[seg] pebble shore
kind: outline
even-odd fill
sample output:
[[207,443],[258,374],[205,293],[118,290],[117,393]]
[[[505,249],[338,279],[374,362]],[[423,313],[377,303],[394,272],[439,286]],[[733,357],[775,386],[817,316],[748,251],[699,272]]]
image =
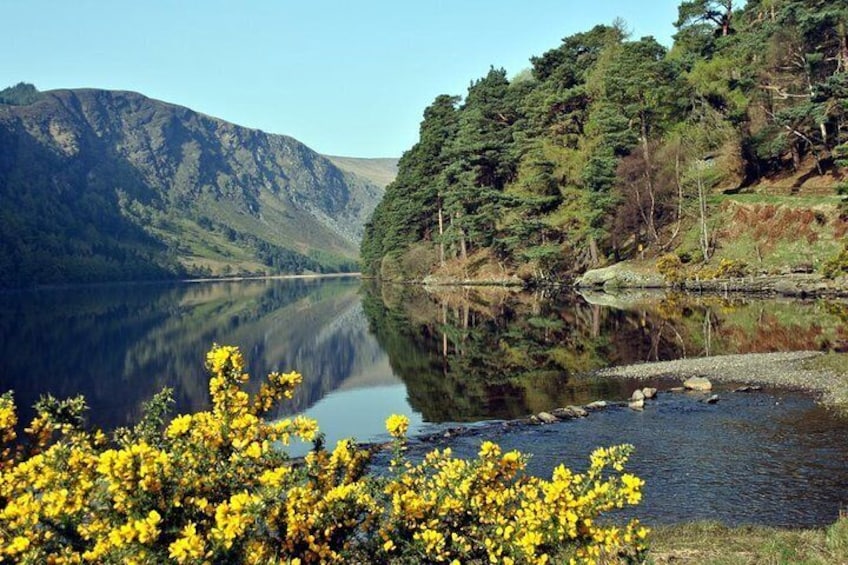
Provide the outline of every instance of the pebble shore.
[[810,361],[824,354],[816,351],[738,354],[638,364],[606,368],[595,372],[599,376],[645,379],[666,377],[683,379],[696,376],[705,377],[714,381],[761,385],[807,391],[816,394],[824,405],[848,408],[848,379],[834,372],[812,367]]

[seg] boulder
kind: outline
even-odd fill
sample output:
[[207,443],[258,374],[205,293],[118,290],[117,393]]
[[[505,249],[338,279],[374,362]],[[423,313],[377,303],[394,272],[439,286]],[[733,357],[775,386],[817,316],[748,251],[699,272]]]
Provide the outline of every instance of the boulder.
[[718,402],[719,400],[719,396],[717,395],[713,395],[711,396],[704,401],[709,404],[714,404]]
[[557,422],[558,418],[552,414],[544,411],[537,414],[536,417],[541,423],[545,424],[549,424]]
[[707,378],[701,377],[691,377],[686,380],[683,384],[684,388],[688,390],[701,391],[710,391],[712,388],[712,384]]
[[584,406],[585,410],[591,411],[596,410],[605,409],[608,405],[607,401],[602,400],[594,401]]
[[645,269],[627,262],[622,262],[606,267],[587,271],[575,280],[575,286],[579,288],[602,287],[607,290],[623,288],[666,288],[668,284],[664,277],[653,269]]
[[585,417],[589,414],[584,408],[575,406],[569,406],[557,409],[552,411],[553,415],[560,419],[572,419]]
[[645,399],[651,399],[655,398],[657,393],[657,389],[655,388],[650,387],[646,387],[642,389],[642,393]]
[[566,407],[573,412],[577,417],[582,418],[588,416],[588,412],[583,407],[570,405],[570,406]]
[[631,399],[633,401],[637,401],[644,400],[646,397],[643,392],[642,390],[636,390],[632,392]]
[[631,409],[638,411],[642,411],[644,408],[644,403],[645,405],[644,399],[638,399],[640,400],[635,400],[631,401],[628,405]]

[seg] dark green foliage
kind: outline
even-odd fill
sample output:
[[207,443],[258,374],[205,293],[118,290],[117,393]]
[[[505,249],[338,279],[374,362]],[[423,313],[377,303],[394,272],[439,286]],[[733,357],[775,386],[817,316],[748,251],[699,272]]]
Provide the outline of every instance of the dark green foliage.
[[43,94],[38,91],[34,85],[28,83],[20,82],[14,86],[3,89],[0,93],[0,104],[24,106],[32,104],[43,98]]
[[[421,141],[400,164],[399,182],[388,190],[361,247],[366,270],[378,275],[382,256],[402,257],[415,241],[428,240],[443,244],[446,258],[464,257],[478,249],[490,249],[501,265],[515,270],[527,262],[544,277],[552,271],[579,270],[613,259],[628,258],[647,249],[654,257],[680,244],[681,222],[706,224],[709,197],[714,190],[753,183],[765,175],[800,168],[807,159],[823,174],[828,167],[844,167],[848,150],[848,7],[842,0],[750,0],[743,5],[728,0],[683,0],[677,13],[675,44],[669,51],[652,38],[628,39],[622,25],[602,26],[564,38],[561,45],[531,59],[531,76],[509,83],[504,72],[494,69],[471,84],[462,105],[451,104],[451,120],[439,152],[422,152],[427,126],[441,124],[426,112]],[[437,217],[443,211],[444,233],[439,237]],[[702,227],[705,249],[709,251],[709,233]]]
[[379,272],[382,259],[387,253],[405,248],[418,240],[432,240],[438,232],[438,211],[443,205],[445,181],[445,170],[448,164],[447,147],[455,136],[458,127],[456,106],[459,98],[442,94],[424,111],[424,119],[421,124],[419,142],[403,155],[399,163],[398,176],[387,188],[383,199],[366,225],[361,250],[361,259],[364,271],[375,274]]

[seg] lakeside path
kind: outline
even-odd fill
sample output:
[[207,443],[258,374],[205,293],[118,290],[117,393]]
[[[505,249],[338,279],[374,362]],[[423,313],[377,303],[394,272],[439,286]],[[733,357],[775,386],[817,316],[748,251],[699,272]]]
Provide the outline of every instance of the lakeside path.
[[829,355],[816,351],[791,352],[737,354],[628,365],[601,369],[593,374],[602,376],[644,379],[666,377],[685,379],[694,376],[705,377],[711,380],[756,385],[762,385],[806,391],[816,394],[821,403],[848,411],[848,355]]

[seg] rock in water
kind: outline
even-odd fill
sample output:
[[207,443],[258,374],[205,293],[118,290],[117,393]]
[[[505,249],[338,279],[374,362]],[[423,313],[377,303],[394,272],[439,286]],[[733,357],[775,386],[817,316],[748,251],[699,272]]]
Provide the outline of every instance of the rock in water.
[[599,401],[594,401],[584,406],[586,410],[598,410],[603,409],[607,407],[607,402],[603,400],[597,400]]
[[691,377],[686,380],[683,384],[684,387],[689,390],[700,391],[710,391],[712,388],[712,384],[707,378],[701,377]]
[[713,395],[708,398],[705,402],[709,404],[714,404],[718,402],[719,400],[719,396],[717,395]]
[[628,405],[629,407],[630,408],[637,411],[642,411],[644,408],[644,399],[640,399],[638,400],[631,401]]
[[548,412],[541,412],[535,416],[544,424],[549,424],[557,422],[559,419],[552,414]]
[[560,419],[565,419],[582,418],[587,416],[588,414],[587,410],[581,407],[577,406],[570,405],[563,408],[560,408],[553,411],[551,413]]
[[640,401],[645,399],[646,397],[643,392],[642,390],[638,390],[633,391],[631,398],[632,401]]
[[657,388],[646,387],[642,389],[642,393],[645,399],[651,399],[655,398],[657,393]]
[[762,390],[762,386],[756,385],[750,386],[742,386],[737,388],[732,392],[739,393],[746,393],[760,391]]

